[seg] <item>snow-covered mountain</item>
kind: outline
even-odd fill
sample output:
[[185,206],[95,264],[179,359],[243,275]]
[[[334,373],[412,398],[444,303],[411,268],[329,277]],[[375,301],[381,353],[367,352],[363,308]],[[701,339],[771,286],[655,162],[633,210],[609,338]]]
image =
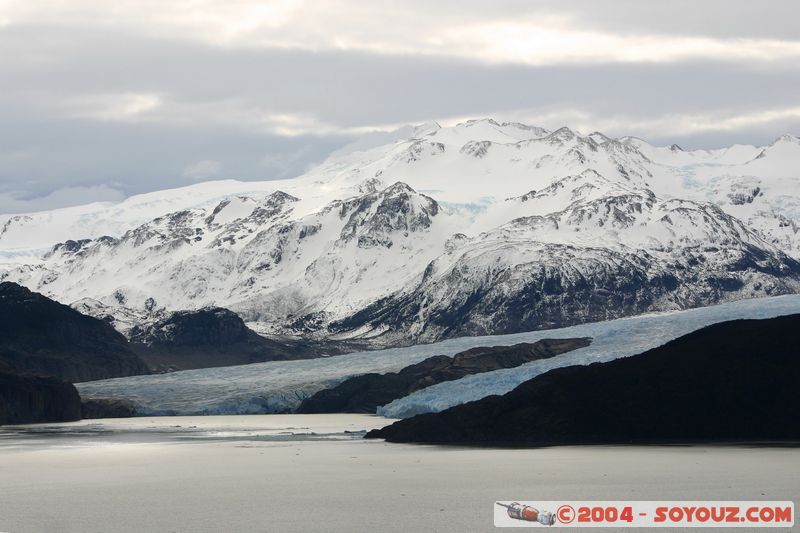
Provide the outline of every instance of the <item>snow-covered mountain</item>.
[[786,135],[767,147],[735,146],[723,150],[687,152],[676,146],[661,149],[636,138],[612,139],[600,133],[582,135],[565,127],[552,132],[523,124],[476,120],[445,128],[430,123],[416,128],[410,138],[365,150],[340,152],[306,174],[291,180],[257,182],[222,181],[132,197],[118,204],[96,204],[41,213],[0,217],[0,279],[14,280],[96,316],[113,316],[121,332],[170,312],[213,305],[233,309],[261,333],[370,340],[379,343],[429,342],[448,337],[515,332],[611,318],[656,310],[684,309],[730,300],[800,292],[800,139]]

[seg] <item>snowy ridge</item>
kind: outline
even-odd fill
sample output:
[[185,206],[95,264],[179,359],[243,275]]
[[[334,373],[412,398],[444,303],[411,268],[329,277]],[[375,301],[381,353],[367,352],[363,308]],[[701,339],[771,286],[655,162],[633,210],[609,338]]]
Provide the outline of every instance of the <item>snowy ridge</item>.
[[407,417],[418,413],[435,411],[493,394],[504,394],[524,381],[553,368],[604,361],[637,354],[707,325],[734,319],[768,318],[800,312],[800,294],[742,301],[686,311],[648,315],[557,329],[500,336],[454,338],[435,344],[357,353],[313,360],[259,363],[243,366],[184,371],[167,374],[121,378],[77,384],[83,398],[123,398],[131,400],[142,415],[237,414],[287,412],[297,407],[304,398],[353,376],[370,372],[390,372],[437,354],[451,355],[476,346],[509,345],[524,342],[535,342],[544,338],[593,337],[592,345],[549,359],[532,362],[521,367],[475,375],[423,389],[381,408],[378,413],[390,417]]
[[433,122],[405,132],[410,137],[377,146],[365,141],[357,151],[343,150],[297,179],[252,183],[221,181],[133,197],[116,204],[100,204],[0,218],[0,278],[15,281],[97,316],[111,316],[120,332],[171,311],[214,306],[230,307],[261,333],[363,340],[384,345],[430,342],[449,337],[516,332],[800,291],[800,139],[787,135],[764,147],[735,146],[720,150],[687,152],[676,146],[661,149],[636,138],[612,139],[597,131],[586,136],[564,127],[555,131],[489,119],[469,121],[446,129]]

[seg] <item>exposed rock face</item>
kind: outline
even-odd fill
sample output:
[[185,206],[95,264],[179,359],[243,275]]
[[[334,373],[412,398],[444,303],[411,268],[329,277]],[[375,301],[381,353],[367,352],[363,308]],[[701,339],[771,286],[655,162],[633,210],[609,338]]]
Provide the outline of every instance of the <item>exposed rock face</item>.
[[7,424],[16,424],[71,421],[81,419],[80,399],[77,390],[73,385],[54,378],[49,378],[26,375],[16,375],[0,371],[0,425]]
[[545,445],[568,444],[796,440],[800,438],[800,328],[800,314],[772,319],[731,321],[704,328],[637,356],[604,363],[555,369],[526,382],[504,396],[492,396],[438,413],[417,416],[369,433],[367,438],[384,438],[393,442],[418,442],[487,445]]
[[87,399],[81,401],[81,418],[86,419],[119,418],[127,418],[136,416],[136,411],[134,406],[130,401],[122,399]]
[[428,358],[421,362],[407,367],[396,373],[377,374],[373,373],[351,378],[332,388],[323,390],[304,400],[296,411],[300,413],[328,413],[341,412],[374,413],[378,407],[416,391],[444,381],[451,381],[468,375],[506,368],[512,368],[539,359],[547,358],[588,345],[590,338],[574,339],[545,339],[535,343],[523,343],[511,346],[480,347],[461,352],[452,357],[441,355]]
[[0,286],[0,365],[12,373],[28,373],[45,376],[49,375],[71,382],[77,382],[149,373],[147,366],[129,347],[126,338],[104,321],[84,315],[68,307],[14,283],[4,281]]
[[246,341],[252,338],[252,332],[236,314],[223,308],[208,308],[197,311],[188,311],[176,312],[169,317],[145,328],[135,328],[131,333],[131,339],[136,342],[143,342],[155,347],[165,346],[194,348],[207,346],[221,349],[240,342]]
[[298,343],[281,343],[262,337],[249,329],[238,315],[224,308],[207,308],[201,310],[176,312],[165,318],[147,326],[133,328],[130,333],[131,341],[139,354],[154,370],[161,371],[236,365],[267,361],[308,358],[315,356],[314,349]]
[[339,207],[340,218],[348,218],[340,234],[340,240],[345,243],[356,238],[358,247],[364,249],[379,246],[389,248],[393,245],[392,234],[397,233],[419,232],[430,227],[433,219],[439,212],[439,205],[431,198],[417,193],[405,183],[398,182],[382,191],[373,193],[342,202]]

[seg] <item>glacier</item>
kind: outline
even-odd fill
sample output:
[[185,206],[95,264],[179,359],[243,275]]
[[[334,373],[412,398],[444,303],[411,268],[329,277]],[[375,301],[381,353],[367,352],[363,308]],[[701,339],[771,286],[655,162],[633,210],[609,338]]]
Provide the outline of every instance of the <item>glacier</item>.
[[490,395],[506,393],[521,383],[551,369],[571,365],[583,365],[635,355],[705,326],[728,320],[768,318],[800,312],[800,294],[738,301],[693,310],[658,313],[562,328],[504,335],[453,338],[437,343],[356,353],[310,360],[259,363],[250,365],[185,371],[166,374],[121,378],[75,384],[83,398],[117,398],[130,400],[141,415],[194,415],[280,413],[291,412],[307,396],[356,375],[373,372],[392,372],[437,354],[451,355],[476,346],[507,345],[524,342],[535,342],[544,338],[593,337],[591,346],[550,359],[532,362],[521,367],[475,375],[423,389],[380,408],[378,414],[393,418],[403,418],[426,412],[433,412]]

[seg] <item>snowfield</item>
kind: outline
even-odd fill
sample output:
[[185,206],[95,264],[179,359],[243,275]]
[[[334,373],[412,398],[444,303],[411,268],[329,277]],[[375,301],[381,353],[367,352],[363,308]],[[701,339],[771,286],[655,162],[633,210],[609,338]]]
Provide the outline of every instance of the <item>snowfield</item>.
[[654,314],[542,331],[499,336],[469,337],[450,339],[439,343],[358,353],[312,360],[261,363],[242,366],[185,371],[168,374],[122,378],[76,384],[83,398],[122,398],[131,400],[142,415],[184,415],[282,413],[295,409],[303,398],[352,376],[372,372],[391,372],[437,354],[451,355],[472,347],[533,342],[545,338],[593,337],[591,346],[549,359],[530,363],[518,368],[475,375],[423,389],[380,408],[378,414],[394,418],[402,418],[425,412],[439,411],[458,404],[509,391],[521,383],[553,368],[588,364],[634,355],[705,326],[726,320],[764,318],[800,313],[800,294],[740,301],[692,310]]

